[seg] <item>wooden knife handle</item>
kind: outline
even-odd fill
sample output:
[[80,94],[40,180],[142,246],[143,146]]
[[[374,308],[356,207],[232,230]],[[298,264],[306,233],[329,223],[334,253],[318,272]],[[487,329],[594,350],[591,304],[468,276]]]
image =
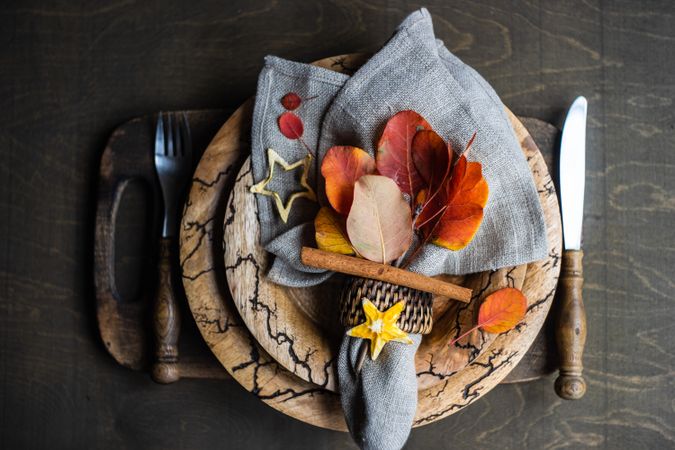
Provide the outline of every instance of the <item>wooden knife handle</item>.
[[180,377],[178,362],[178,342],[180,326],[180,318],[179,309],[173,291],[170,253],[171,241],[168,237],[160,240],[158,288],[153,317],[153,325],[156,343],[156,357],[152,369],[151,375],[154,381],[165,384],[177,381]]
[[586,337],[586,316],[582,297],[583,277],[582,261],[584,252],[580,250],[565,250],[562,256],[558,318],[555,334],[560,357],[560,368],[559,375],[555,382],[555,389],[558,396],[564,399],[571,400],[580,399],[586,391],[586,383],[582,375],[583,367],[582,359]]

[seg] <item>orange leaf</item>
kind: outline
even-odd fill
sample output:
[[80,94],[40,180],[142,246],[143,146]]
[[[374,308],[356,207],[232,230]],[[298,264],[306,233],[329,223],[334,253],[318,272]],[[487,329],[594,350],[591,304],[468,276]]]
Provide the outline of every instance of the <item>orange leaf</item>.
[[413,139],[412,146],[412,153],[414,165],[426,183],[426,187],[429,193],[435,193],[443,183],[449,174],[452,160],[454,153],[438,134],[432,130],[421,130],[416,133]]
[[375,173],[375,162],[371,156],[360,148],[348,146],[336,146],[329,149],[323,159],[321,167],[321,172],[325,179],[326,195],[333,208],[338,212],[344,215],[349,214],[354,195],[354,186],[356,182],[362,175]]
[[503,288],[488,296],[480,306],[477,326],[487,332],[496,334],[505,332],[511,330],[522,321],[526,313],[527,307],[527,299],[520,290],[513,288]]
[[426,184],[413,163],[412,146],[414,135],[420,130],[431,129],[430,125],[420,114],[410,110],[405,110],[394,115],[387,123],[378,144],[376,159],[378,173],[394,180],[402,192],[408,195],[410,199],[414,199],[418,190]]
[[477,329],[482,328],[485,332],[497,334],[508,331],[516,327],[523,319],[527,311],[527,299],[520,290],[513,288],[503,288],[491,294],[484,300],[479,309],[478,322],[475,326],[460,336],[451,341],[449,345],[451,346]]
[[302,120],[298,116],[293,113],[289,112],[285,112],[279,116],[278,121],[278,125],[280,130],[283,135],[289,139],[295,140],[301,138],[304,132],[304,126]]
[[375,262],[388,263],[398,258],[406,252],[411,245],[413,237],[411,213],[410,208],[396,184],[388,177],[376,175],[364,175],[355,183],[353,203],[347,219],[347,233],[354,249],[365,258]]
[[319,211],[315,219],[315,236],[318,248],[322,250],[348,255],[353,255],[355,252],[346,236],[344,220],[331,209],[328,207],[322,207]]
[[459,250],[467,246],[478,230],[483,218],[483,209],[487,202],[489,191],[487,183],[482,175],[482,167],[480,163],[467,161],[465,156],[461,156],[454,168],[451,176],[446,185],[445,195],[441,195],[438,201],[443,204],[445,208],[444,212],[428,224],[426,230],[431,233],[432,243],[453,250]]

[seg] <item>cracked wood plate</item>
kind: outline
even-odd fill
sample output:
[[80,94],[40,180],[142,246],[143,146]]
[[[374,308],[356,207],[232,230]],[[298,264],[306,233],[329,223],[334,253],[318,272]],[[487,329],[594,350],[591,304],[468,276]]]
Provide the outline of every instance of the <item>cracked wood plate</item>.
[[[261,246],[256,196],[250,194],[249,189],[254,183],[248,159],[241,170],[230,197],[224,232],[226,276],[239,314],[259,344],[282,366],[304,380],[332,391],[337,391],[336,357],[345,330],[339,325],[339,298],[345,277],[337,276],[318,286],[309,288],[290,288],[272,283],[265,276],[273,258]],[[489,348],[496,335],[477,330],[451,346],[447,344],[474,327],[477,309],[485,297],[504,287],[522,288],[527,275],[527,264],[458,277],[444,277],[475,292],[470,303],[465,304],[438,297],[434,299],[434,326],[431,332],[424,336],[416,356],[416,369],[418,377],[418,389],[423,390],[431,387],[459,371]],[[534,175],[535,184],[540,189],[544,188],[548,176],[548,172]],[[523,124],[509,112],[514,130],[526,134]],[[307,199],[301,199],[295,205],[300,208]],[[262,201],[274,201],[269,197]]]
[[[332,391],[337,391],[336,357],[345,331],[339,323],[339,298],[345,277],[335,276],[320,285],[309,288],[290,288],[270,282],[265,276],[273,257],[260,244],[260,231],[256,199],[248,190],[254,183],[251,172],[250,159],[247,159],[239,174],[228,203],[224,231],[226,275],[233,299],[241,317],[256,340],[279,364],[304,380]],[[416,355],[416,366],[419,390],[427,389],[459,371],[489,348],[496,335],[477,330],[451,346],[447,344],[473,327],[475,323],[476,310],[486,296],[504,287],[522,288],[527,275],[527,264],[458,277],[441,277],[474,290],[471,302],[467,304],[435,296],[433,306],[434,326],[431,332],[424,337]],[[520,122],[515,119],[516,127],[521,127]]]
[[[185,287],[192,312],[203,336],[220,362],[240,384],[274,408],[286,414],[314,425],[339,430],[346,430],[338,395],[316,384],[304,380],[282,366],[256,341],[243,322],[230,298],[225,276],[222,245],[228,246],[223,240],[221,224],[226,214],[226,197],[235,179],[241,156],[247,154],[252,104],[249,100],[225,123],[206,151],[197,169],[184,215],[181,233],[181,261]],[[423,425],[447,416],[474,402],[501,381],[524,355],[540,329],[553,299],[559,268],[558,261],[561,244],[560,219],[555,191],[542,156],[525,128],[521,125],[516,131],[535,178],[542,180],[538,185],[547,225],[549,244],[549,258],[526,266],[521,287],[528,299],[528,312],[522,326],[495,338],[485,351],[458,372],[439,377],[432,374],[437,373],[436,361],[428,361],[429,375],[442,381],[420,391],[415,426]],[[263,278],[262,266],[252,254],[240,254],[231,270],[245,268]],[[350,57],[338,57],[319,61],[325,67],[353,67],[359,64]]]

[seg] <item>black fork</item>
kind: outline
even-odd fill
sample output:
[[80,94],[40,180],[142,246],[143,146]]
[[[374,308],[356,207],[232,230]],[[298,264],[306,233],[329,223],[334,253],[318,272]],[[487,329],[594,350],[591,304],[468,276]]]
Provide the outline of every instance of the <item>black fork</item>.
[[184,114],[160,113],[157,122],[155,141],[155,166],[161,187],[164,209],[159,255],[159,280],[153,322],[156,344],[155,358],[151,374],[154,380],[160,383],[172,383],[180,378],[178,363],[178,340],[180,328],[180,316],[172,283],[172,275],[171,252],[173,240],[176,236],[183,204],[184,192],[191,175],[192,159],[191,141],[188,123]]

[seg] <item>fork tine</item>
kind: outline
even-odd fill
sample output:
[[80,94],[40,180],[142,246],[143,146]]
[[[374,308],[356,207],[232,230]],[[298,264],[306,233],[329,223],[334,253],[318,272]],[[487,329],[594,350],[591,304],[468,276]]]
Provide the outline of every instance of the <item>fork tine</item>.
[[162,113],[161,111],[158,115],[156,128],[155,139],[155,155],[164,155],[165,148],[164,141],[164,127],[163,122]]
[[168,138],[167,143],[166,155],[170,157],[175,157],[175,138],[173,132],[172,120],[171,113],[167,113],[167,118],[166,133]]
[[172,113],[173,121],[172,133],[174,141],[174,148],[176,157],[184,157],[183,151],[183,147],[182,142],[183,137],[181,131],[181,125],[176,113]]
[[189,125],[186,114],[183,112],[181,115],[180,127],[182,132],[183,148],[183,153],[186,158],[191,159],[192,157],[192,146],[191,135]]

